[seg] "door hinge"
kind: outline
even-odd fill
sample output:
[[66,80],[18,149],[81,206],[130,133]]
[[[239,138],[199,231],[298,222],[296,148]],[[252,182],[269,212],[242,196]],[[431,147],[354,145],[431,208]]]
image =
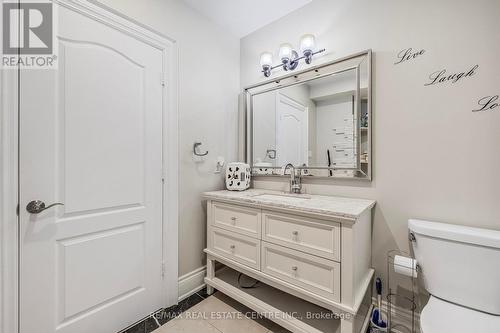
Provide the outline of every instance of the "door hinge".
[[161,275],[163,279],[165,275],[165,264],[163,261],[161,264]]
[[20,207],[19,202],[16,207],[16,215],[19,216],[20,212]]

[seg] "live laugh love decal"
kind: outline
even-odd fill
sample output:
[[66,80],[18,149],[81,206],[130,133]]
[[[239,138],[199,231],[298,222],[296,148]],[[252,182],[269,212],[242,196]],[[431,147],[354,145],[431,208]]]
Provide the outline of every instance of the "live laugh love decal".
[[479,108],[477,109],[472,110],[472,112],[489,111],[496,109],[498,110],[499,106],[499,95],[495,95],[493,96],[487,96],[480,99],[478,101]]
[[[450,72],[446,69],[442,69],[432,72],[428,77],[428,81],[423,86],[428,86],[450,84],[455,84],[472,77],[478,73],[479,65],[477,64],[459,72]],[[471,111],[473,112],[500,110],[499,105],[500,107],[499,95],[493,95],[480,98],[477,102],[477,107]],[[415,50],[408,48],[400,51],[397,55],[397,60],[393,65],[398,65],[403,63],[410,62],[422,56],[427,52],[423,49]]]

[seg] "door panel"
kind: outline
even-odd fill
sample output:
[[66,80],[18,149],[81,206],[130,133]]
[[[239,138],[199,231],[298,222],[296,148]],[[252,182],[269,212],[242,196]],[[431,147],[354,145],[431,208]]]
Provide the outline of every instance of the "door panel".
[[[144,264],[146,259],[142,242],[144,235],[144,224],[140,223],[135,225],[122,227],[112,230],[101,231],[90,235],[82,235],[58,241],[58,251],[57,255],[60,259],[58,265],[59,294],[61,303],[66,306],[59,308],[61,315],[60,319],[71,318],[96,306],[103,306],[117,298],[127,296],[133,293],[142,291],[144,284]],[[120,249],[125,252],[109,251],[110,247]],[[109,266],[115,269],[109,270]],[[81,290],[87,290],[83,294]]]
[[60,74],[63,81],[64,94],[61,103],[63,107],[60,111],[60,118],[63,141],[60,146],[63,153],[60,160],[62,173],[59,175],[65,179],[62,187],[66,213],[73,213],[98,209],[131,205],[142,205],[144,201],[144,159],[145,155],[144,126],[144,94],[145,90],[144,81],[145,69],[139,64],[121,54],[116,50],[96,44],[61,41],[61,52],[64,63],[60,63]]
[[[162,88],[160,80],[163,61],[162,52],[132,36],[63,6],[58,7],[59,26],[56,44],[59,48],[59,70],[27,70],[21,72],[20,103],[20,179],[21,269],[20,293],[21,333],[44,332],[80,333],[96,332],[109,333],[116,332],[163,306],[164,294],[162,275]],[[56,206],[38,214],[29,214],[24,207],[36,198],[47,203],[62,202],[65,206]]]

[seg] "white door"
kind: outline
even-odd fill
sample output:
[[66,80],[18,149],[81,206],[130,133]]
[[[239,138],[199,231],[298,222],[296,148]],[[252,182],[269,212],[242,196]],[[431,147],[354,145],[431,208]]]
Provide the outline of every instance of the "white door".
[[[20,333],[65,333],[116,332],[162,306],[164,298],[162,276],[162,88],[160,80],[163,60],[162,52],[128,34],[75,11],[59,6],[59,31],[55,43],[59,48],[59,70],[26,70],[21,73],[20,102],[20,219],[21,226],[20,299]],[[65,206],[55,206],[37,214],[30,214],[25,207],[33,200],[41,200],[47,205],[59,202]]]
[[276,134],[277,166],[283,166],[291,162],[295,166],[308,165],[308,109],[307,107],[280,93],[277,93],[276,100]]

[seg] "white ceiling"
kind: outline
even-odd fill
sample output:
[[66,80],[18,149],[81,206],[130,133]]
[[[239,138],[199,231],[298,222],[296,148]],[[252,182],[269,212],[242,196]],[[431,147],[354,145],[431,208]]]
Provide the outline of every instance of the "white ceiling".
[[241,38],[258,29],[282,17],[312,1],[313,0],[183,0],[190,6],[221,26],[227,29],[234,35]]

